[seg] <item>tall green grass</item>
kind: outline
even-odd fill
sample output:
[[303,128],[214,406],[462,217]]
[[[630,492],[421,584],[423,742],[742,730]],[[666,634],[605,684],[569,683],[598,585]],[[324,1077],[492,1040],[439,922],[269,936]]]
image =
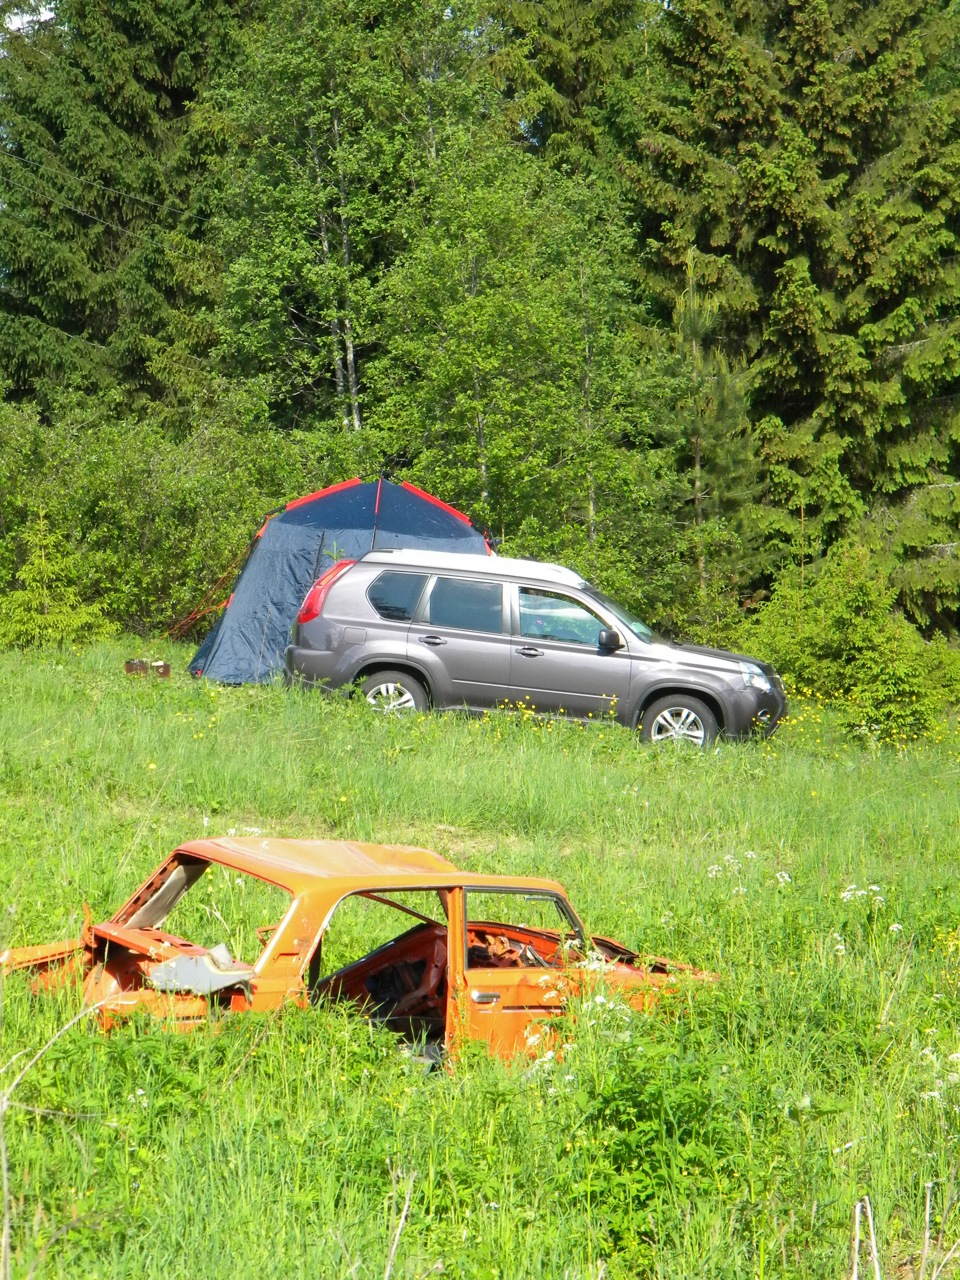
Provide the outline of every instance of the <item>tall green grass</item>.
[[[593,996],[578,1010],[561,1058],[501,1065],[478,1052],[430,1077],[387,1036],[341,1010],[290,1011],[269,1019],[237,1017],[218,1034],[181,1037],[142,1022],[104,1037],[82,1022],[63,1035],[24,1077],[6,1114],[14,1275],[78,1277],[369,1276],[392,1276],[526,1277],[835,1276],[848,1272],[853,1204],[870,1195],[887,1274],[919,1257],[924,1237],[924,1186],[932,1181],[932,1247],[947,1203],[960,1125],[958,987],[960,744],[954,727],[898,753],[843,738],[826,708],[806,702],[773,739],[701,753],[645,750],[619,726],[542,723],[521,716],[380,718],[360,704],[276,687],[221,689],[188,680],[179,650],[172,681],[125,678],[117,645],[73,655],[0,657],[0,877],[4,946],[75,934],[85,900],[97,917],[111,912],[158,859],[183,840],[231,831],[425,843],[469,868],[560,878],[592,931],[716,970],[720,983],[646,1019]],[[70,993],[36,1000],[17,974],[2,985],[1,1090],[77,1009]],[[946,1243],[960,1235],[960,1214],[943,1224]]]

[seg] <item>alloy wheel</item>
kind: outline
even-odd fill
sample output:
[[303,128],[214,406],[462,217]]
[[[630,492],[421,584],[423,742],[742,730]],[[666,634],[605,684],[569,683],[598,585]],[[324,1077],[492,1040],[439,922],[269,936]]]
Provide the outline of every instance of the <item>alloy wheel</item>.
[[705,737],[705,727],[699,716],[688,707],[678,705],[663,709],[657,716],[652,725],[650,735],[651,741],[658,743],[669,741],[688,741],[698,746],[703,746]]
[[379,710],[388,713],[400,711],[413,711],[417,709],[417,704],[412,692],[399,683],[388,681],[373,686],[367,690],[365,696],[368,703]]

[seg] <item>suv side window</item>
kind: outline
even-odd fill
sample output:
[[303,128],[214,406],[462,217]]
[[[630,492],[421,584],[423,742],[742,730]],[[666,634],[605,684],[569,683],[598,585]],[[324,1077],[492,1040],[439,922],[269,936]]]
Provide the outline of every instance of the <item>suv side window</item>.
[[502,609],[503,587],[498,583],[473,581],[464,579],[438,577],[432,589],[424,621],[432,626],[496,633],[502,632]]
[[394,621],[411,621],[428,575],[389,571],[381,574],[368,587],[367,598],[381,618]]
[[550,640],[596,646],[600,630],[608,625],[578,601],[561,594],[522,586],[519,590],[520,620],[520,633],[523,638]]

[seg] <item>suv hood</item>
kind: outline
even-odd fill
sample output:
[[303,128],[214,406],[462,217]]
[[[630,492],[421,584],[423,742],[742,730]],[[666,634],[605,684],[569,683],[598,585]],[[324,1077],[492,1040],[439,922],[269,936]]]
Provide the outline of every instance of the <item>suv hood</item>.
[[665,662],[675,666],[688,665],[710,669],[738,670],[738,663],[745,662],[755,664],[769,674],[770,670],[768,664],[763,663],[754,658],[741,655],[725,650],[685,643],[662,640],[651,646],[658,658]]
[[730,651],[691,644],[677,643],[679,644],[669,646],[677,648],[688,654],[695,654],[724,665],[737,665],[743,661],[759,667],[768,674],[773,671],[772,665],[752,656],[736,653]]

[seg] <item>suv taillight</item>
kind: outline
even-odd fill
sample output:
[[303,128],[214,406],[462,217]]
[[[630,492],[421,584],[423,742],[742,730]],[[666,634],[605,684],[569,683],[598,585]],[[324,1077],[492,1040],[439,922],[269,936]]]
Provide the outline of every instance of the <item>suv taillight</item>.
[[311,621],[320,615],[327,593],[337,578],[356,563],[354,560],[343,560],[336,563],[321,576],[313,585],[304,600],[297,618],[298,624],[303,624]]

